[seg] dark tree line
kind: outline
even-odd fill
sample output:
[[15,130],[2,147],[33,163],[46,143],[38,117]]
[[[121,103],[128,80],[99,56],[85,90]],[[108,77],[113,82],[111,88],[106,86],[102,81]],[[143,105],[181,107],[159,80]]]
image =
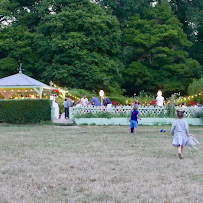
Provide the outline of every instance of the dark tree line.
[[202,73],[203,58],[202,49],[203,30],[202,26],[203,12],[203,3],[199,0],[194,1],[176,0],[168,2],[163,0],[157,2],[150,0],[104,0],[93,3],[88,0],[48,0],[44,1],[28,0],[2,0],[0,3],[0,20],[1,24],[0,35],[0,77],[4,77],[16,73],[18,64],[22,62],[26,74],[48,84],[50,80],[61,86],[65,86],[69,88],[79,88],[96,91],[102,89],[109,92],[116,93],[120,92],[124,88],[126,94],[131,95],[138,92],[143,89],[149,92],[155,92],[159,89],[169,93],[177,91],[185,92],[189,84],[195,78],[200,78]]

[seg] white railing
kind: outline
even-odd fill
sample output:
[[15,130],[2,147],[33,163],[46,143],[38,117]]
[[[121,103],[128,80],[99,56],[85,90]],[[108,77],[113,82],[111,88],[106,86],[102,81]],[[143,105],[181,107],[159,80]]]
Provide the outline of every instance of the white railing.
[[[133,109],[133,107],[131,106],[115,107],[109,108],[102,106],[90,106],[88,107],[70,107],[69,110],[69,115],[70,119],[74,119],[75,115],[79,115],[86,114],[91,112],[93,114],[101,112],[108,112],[112,114],[116,114],[117,116],[121,116],[125,117],[129,116]],[[167,117],[169,114],[169,109],[166,107],[155,107],[152,106],[148,107],[144,107],[138,108],[140,118],[141,117]],[[194,117],[194,115],[195,113],[203,111],[203,108],[193,107],[187,107],[185,108],[184,109],[185,113],[185,117],[189,118]],[[183,108],[176,108],[174,111],[175,114],[175,110],[179,109],[183,110]]]

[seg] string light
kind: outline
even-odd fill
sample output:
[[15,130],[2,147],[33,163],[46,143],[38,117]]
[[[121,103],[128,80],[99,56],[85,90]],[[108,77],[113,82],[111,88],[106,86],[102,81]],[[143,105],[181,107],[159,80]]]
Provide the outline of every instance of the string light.
[[[75,100],[80,100],[80,98],[76,96],[71,94],[71,93],[68,92],[70,91],[65,91],[62,89],[58,87],[58,89],[56,84],[52,82],[52,86],[57,88],[59,91],[60,92],[65,92],[71,97],[75,98]],[[74,100],[73,99],[73,101],[74,101]]]

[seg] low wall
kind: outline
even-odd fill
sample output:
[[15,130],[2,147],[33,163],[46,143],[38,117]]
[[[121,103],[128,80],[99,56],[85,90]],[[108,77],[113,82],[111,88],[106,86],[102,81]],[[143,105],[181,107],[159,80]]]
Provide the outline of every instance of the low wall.
[[[89,125],[129,125],[130,123],[128,118],[109,118],[111,119],[103,118],[75,118],[75,123],[78,125],[88,124]],[[139,120],[139,125],[171,125],[175,119],[176,118],[142,118],[142,120]],[[202,119],[200,118],[184,118],[188,123],[190,125],[203,125]]]

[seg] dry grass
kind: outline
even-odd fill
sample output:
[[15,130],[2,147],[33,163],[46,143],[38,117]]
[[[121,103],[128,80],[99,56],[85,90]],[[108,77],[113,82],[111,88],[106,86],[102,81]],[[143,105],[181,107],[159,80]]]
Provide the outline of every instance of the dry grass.
[[[177,150],[171,146],[172,137],[169,133],[170,126],[165,127],[161,126],[139,126],[137,135],[131,134],[127,134],[127,127],[117,126],[63,126],[63,127],[43,125],[18,126],[12,125],[1,125],[0,140],[0,152],[1,156],[0,167],[0,202],[3,203],[45,203],[73,202],[80,203],[114,203],[159,202],[203,202],[203,149],[202,145],[198,146],[199,150],[190,152],[186,147],[184,150],[184,159],[180,161],[177,157]],[[194,134],[199,141],[203,144],[203,127],[190,127],[190,131]],[[160,133],[160,128],[165,128],[167,133]]]

